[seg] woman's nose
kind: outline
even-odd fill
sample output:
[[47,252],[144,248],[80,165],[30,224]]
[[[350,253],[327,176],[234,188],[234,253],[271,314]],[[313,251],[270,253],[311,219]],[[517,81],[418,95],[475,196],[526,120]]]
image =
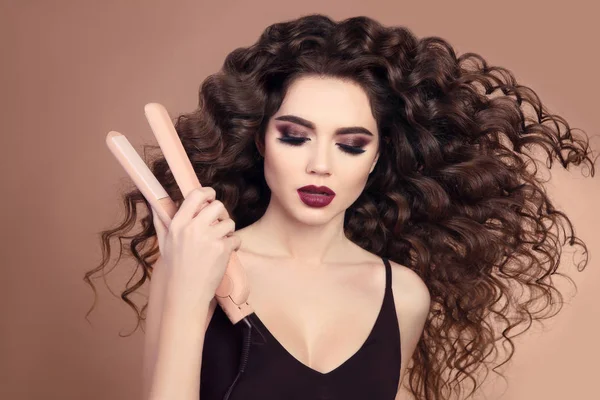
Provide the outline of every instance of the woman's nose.
[[307,167],[307,173],[327,174],[331,174],[331,157],[330,150],[324,145],[315,146],[315,148],[311,155]]

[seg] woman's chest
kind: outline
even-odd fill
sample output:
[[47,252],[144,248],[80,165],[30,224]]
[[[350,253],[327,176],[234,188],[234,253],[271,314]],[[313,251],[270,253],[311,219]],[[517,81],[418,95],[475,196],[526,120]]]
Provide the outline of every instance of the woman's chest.
[[246,261],[245,265],[251,290],[248,301],[255,310],[258,321],[281,349],[307,368],[322,373],[331,372],[346,362],[362,348],[373,330],[381,311],[385,293],[385,271],[383,265],[378,268],[372,265],[353,265],[344,270],[300,270],[296,268],[272,265],[267,263],[255,264]]

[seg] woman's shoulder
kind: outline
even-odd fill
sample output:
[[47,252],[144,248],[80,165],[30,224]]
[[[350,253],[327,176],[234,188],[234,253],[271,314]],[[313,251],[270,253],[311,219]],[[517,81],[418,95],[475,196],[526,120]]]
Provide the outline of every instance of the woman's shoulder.
[[[427,286],[420,276],[414,271],[411,268],[388,259],[392,272],[392,288],[395,299],[400,301],[400,305],[404,307],[410,308],[418,314],[422,314],[428,312],[430,304],[430,293]],[[363,249],[364,254],[374,265],[381,265],[382,261],[380,256],[369,252]]]
[[[424,322],[429,313],[431,300],[430,292],[427,286],[420,276],[414,271],[411,268],[388,259],[392,272],[392,290],[398,315],[404,317],[405,320],[410,319],[410,324]],[[377,255],[361,249],[364,256],[374,265],[381,265],[382,261],[381,257]]]
[[[417,273],[408,267],[388,259],[391,267],[392,275],[392,281],[391,285],[400,334],[401,358],[401,366],[400,373],[402,379],[418,343],[422,335],[425,323],[429,315],[431,300],[430,293],[425,283]],[[371,254],[371,261],[378,262],[381,266],[381,257]]]
[[431,300],[430,292],[427,286],[420,276],[413,270],[399,263],[389,260],[392,270],[392,287],[395,297],[402,301],[402,305],[411,308],[415,313],[419,314],[428,313]]
[[394,262],[390,260],[392,271],[392,288],[397,318],[399,327],[401,334],[401,350],[403,355],[402,359],[401,374],[403,375],[422,335],[425,324],[430,312],[431,298],[430,293],[426,285],[419,275],[411,269],[403,265]]

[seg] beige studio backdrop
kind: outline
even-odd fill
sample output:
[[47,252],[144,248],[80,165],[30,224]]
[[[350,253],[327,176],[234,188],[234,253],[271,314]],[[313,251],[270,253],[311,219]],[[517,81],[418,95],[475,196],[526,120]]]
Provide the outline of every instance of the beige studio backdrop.
[[[37,399],[140,399],[141,391],[142,331],[121,339],[135,328],[136,319],[131,309],[97,280],[99,302],[88,323],[84,317],[93,300],[92,290],[82,281],[83,273],[98,265],[101,256],[98,232],[114,225],[122,217],[121,191],[129,188],[130,181],[104,144],[107,131],[114,129],[126,134],[136,149],[155,142],[144,116],[143,105],[152,101],[164,104],[172,116],[195,108],[199,84],[208,75],[218,70],[227,53],[235,48],[253,43],[268,24],[314,12],[324,13],[337,20],[363,14],[388,25],[405,25],[420,37],[437,35],[449,41],[459,53],[478,52],[492,64],[508,67],[521,83],[533,88],[551,111],[565,117],[571,126],[587,131],[597,152],[599,148],[598,99],[600,73],[598,9],[589,1],[504,1],[500,2],[316,1],[292,2],[270,1],[181,1],[1,0],[0,9],[1,72],[2,208],[2,274],[0,280],[0,398],[14,400]],[[565,210],[592,254],[587,269],[578,273],[565,255],[565,270],[579,286],[577,294],[565,283],[565,306],[554,320],[515,339],[517,352],[504,372],[510,381],[493,380],[493,374],[478,398],[518,400],[597,399],[600,316],[600,177],[586,178],[578,168],[568,172],[555,163],[548,189],[557,206]],[[107,279],[113,293],[120,294],[134,264],[124,259]]]

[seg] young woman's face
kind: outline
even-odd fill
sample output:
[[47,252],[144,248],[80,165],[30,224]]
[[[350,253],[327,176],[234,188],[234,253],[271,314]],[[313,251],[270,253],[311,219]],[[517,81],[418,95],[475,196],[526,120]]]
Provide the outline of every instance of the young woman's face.
[[[270,120],[265,136],[264,164],[265,178],[271,192],[271,202],[275,201],[287,213],[303,223],[314,225],[324,223],[343,212],[358,198],[365,186],[369,175],[377,163],[379,135],[376,122],[372,115],[367,95],[358,85],[331,78],[305,77],[297,80],[291,85],[280,108]],[[298,190],[308,185],[325,186],[336,194],[331,197],[307,194]],[[322,206],[316,206],[311,200]],[[329,200],[326,206],[321,205]]]

